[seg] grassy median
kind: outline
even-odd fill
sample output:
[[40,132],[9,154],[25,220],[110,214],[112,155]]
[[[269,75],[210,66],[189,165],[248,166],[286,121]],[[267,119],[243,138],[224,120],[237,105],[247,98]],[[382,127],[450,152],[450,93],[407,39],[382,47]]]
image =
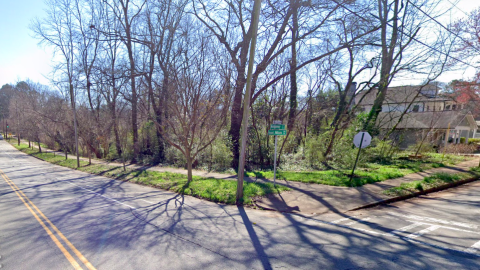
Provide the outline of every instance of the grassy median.
[[[76,159],[67,159],[63,156],[55,155],[50,152],[44,152],[40,153],[37,148],[31,149],[27,144],[23,144],[18,145],[12,141],[12,145],[23,152],[43,160],[54,164],[89,173],[108,177],[120,180],[154,187],[200,198],[215,202],[230,204],[235,204],[236,196],[237,182],[230,180],[208,178],[198,177],[194,176],[192,182],[187,185],[187,176],[182,174],[174,173],[126,169],[124,172],[123,167],[98,164],[93,164],[89,165],[87,161],[80,160],[80,168],[76,168]],[[253,204],[254,198],[265,196],[269,194],[282,192],[290,189],[280,185],[274,186],[273,184],[267,183],[256,183],[244,182],[244,204],[249,205]]]
[[407,183],[402,183],[400,186],[391,188],[384,191],[384,194],[394,197],[407,195],[419,192],[444,185],[449,184],[468,179],[476,178],[480,178],[480,167],[472,168],[467,172],[451,174],[447,173],[436,173],[424,178],[423,180],[409,182]]
[[[368,163],[362,168],[357,168],[351,183],[350,180],[351,169],[343,170],[329,170],[305,172],[277,171],[277,179],[284,180],[328,185],[335,186],[361,186],[365,184],[379,182],[391,179],[402,177],[408,174],[420,172],[430,169],[448,166],[471,159],[469,157],[450,155],[432,154],[421,160],[395,159],[388,164]],[[245,173],[250,177],[273,179],[273,171],[254,171]]]

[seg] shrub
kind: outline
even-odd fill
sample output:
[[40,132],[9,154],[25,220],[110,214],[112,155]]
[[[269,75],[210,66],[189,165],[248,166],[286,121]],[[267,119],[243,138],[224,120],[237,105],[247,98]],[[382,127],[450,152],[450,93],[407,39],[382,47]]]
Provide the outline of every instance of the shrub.
[[369,147],[365,148],[365,153],[368,157],[370,161],[378,161],[382,162],[391,160],[395,154],[399,152],[399,149],[395,142],[391,140],[386,140],[384,141],[377,138],[373,138],[372,142],[371,147]]
[[466,138],[465,137],[461,137],[460,139],[460,143],[463,144],[465,144],[466,140]]
[[322,136],[310,136],[306,141],[306,149],[305,153],[306,159],[308,163],[311,167],[316,168],[320,167],[322,162],[324,161],[324,157],[323,154],[325,146],[325,141],[320,137]]
[[167,164],[173,165],[177,167],[185,167],[187,162],[186,163],[186,159],[182,152],[176,148],[172,146],[168,146],[165,150],[165,160]]
[[469,144],[480,144],[480,138],[469,138],[468,143]]
[[418,154],[422,154],[436,152],[434,146],[430,143],[426,141],[422,142],[418,142],[414,145],[409,146],[407,149],[407,151],[412,151],[410,152],[416,153],[418,150]]
[[303,171],[311,169],[308,166],[307,162],[305,162],[305,157],[303,154],[303,150],[305,150],[301,147],[296,153],[292,153],[282,154],[281,161],[282,162],[278,165],[282,170],[289,171]]
[[210,169],[217,171],[223,171],[229,169],[233,158],[231,150],[229,148],[223,139],[216,139],[210,147],[206,147],[211,151],[210,156],[212,162],[212,166]]

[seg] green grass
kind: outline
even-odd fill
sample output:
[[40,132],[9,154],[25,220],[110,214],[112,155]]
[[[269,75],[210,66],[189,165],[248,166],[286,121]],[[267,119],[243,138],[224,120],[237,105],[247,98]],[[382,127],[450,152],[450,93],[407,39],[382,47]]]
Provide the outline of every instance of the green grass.
[[[20,146],[13,144],[18,150],[51,163],[89,173],[140,184],[173,191],[182,194],[193,196],[211,201],[229,204],[235,204],[236,196],[237,182],[230,180],[208,178],[198,177],[194,176],[192,182],[188,183],[186,175],[175,173],[127,169],[123,172],[123,167],[97,164],[88,165],[88,162],[80,160],[80,168],[76,168],[76,159],[67,159],[66,161],[64,156],[56,156],[52,153],[39,153],[37,148],[31,149],[27,145],[22,143]],[[255,198],[265,196],[269,194],[282,192],[290,189],[280,185],[275,186],[270,183],[258,183],[244,182],[244,195],[243,200],[245,205],[252,205]]]
[[414,193],[423,191],[427,189],[438,187],[443,185],[455,182],[472,178],[480,178],[480,168],[473,168],[468,172],[458,173],[454,174],[442,173],[435,173],[428,177],[426,177],[422,180],[403,183],[400,186],[391,188],[384,191],[383,193],[389,196],[393,196],[393,197],[406,195]]
[[[445,155],[444,159],[442,154],[431,154],[424,159],[420,160],[411,160],[399,158],[393,159],[392,162],[385,164],[369,163],[363,168],[356,168],[355,175],[350,183],[350,179],[351,169],[345,170],[331,170],[304,172],[282,171],[277,171],[277,179],[301,182],[338,186],[361,186],[365,184],[378,182],[405,176],[408,174],[424,171],[429,169],[443,167],[461,162],[467,160],[467,157],[452,155]],[[273,171],[254,171],[245,173],[250,177],[273,179]]]

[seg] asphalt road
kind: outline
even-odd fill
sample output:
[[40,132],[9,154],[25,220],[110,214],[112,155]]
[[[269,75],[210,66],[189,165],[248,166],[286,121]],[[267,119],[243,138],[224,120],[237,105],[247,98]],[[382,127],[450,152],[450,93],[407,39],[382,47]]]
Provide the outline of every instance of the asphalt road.
[[474,183],[451,191],[375,209],[348,213],[333,213],[309,217],[221,205],[164,191],[83,173],[46,163],[19,152],[2,140],[0,146],[0,269],[271,269],[275,268],[294,269],[480,269],[480,211],[480,183]]

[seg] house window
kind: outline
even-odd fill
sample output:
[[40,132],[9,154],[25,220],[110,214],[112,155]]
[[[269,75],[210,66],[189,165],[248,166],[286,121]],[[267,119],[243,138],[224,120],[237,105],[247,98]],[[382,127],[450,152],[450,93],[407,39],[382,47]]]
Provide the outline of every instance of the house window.
[[450,110],[450,105],[446,105],[445,110]]
[[456,105],[452,105],[452,110],[456,110]]
[[413,111],[414,112],[418,112],[420,107],[419,105],[414,105],[412,112]]

